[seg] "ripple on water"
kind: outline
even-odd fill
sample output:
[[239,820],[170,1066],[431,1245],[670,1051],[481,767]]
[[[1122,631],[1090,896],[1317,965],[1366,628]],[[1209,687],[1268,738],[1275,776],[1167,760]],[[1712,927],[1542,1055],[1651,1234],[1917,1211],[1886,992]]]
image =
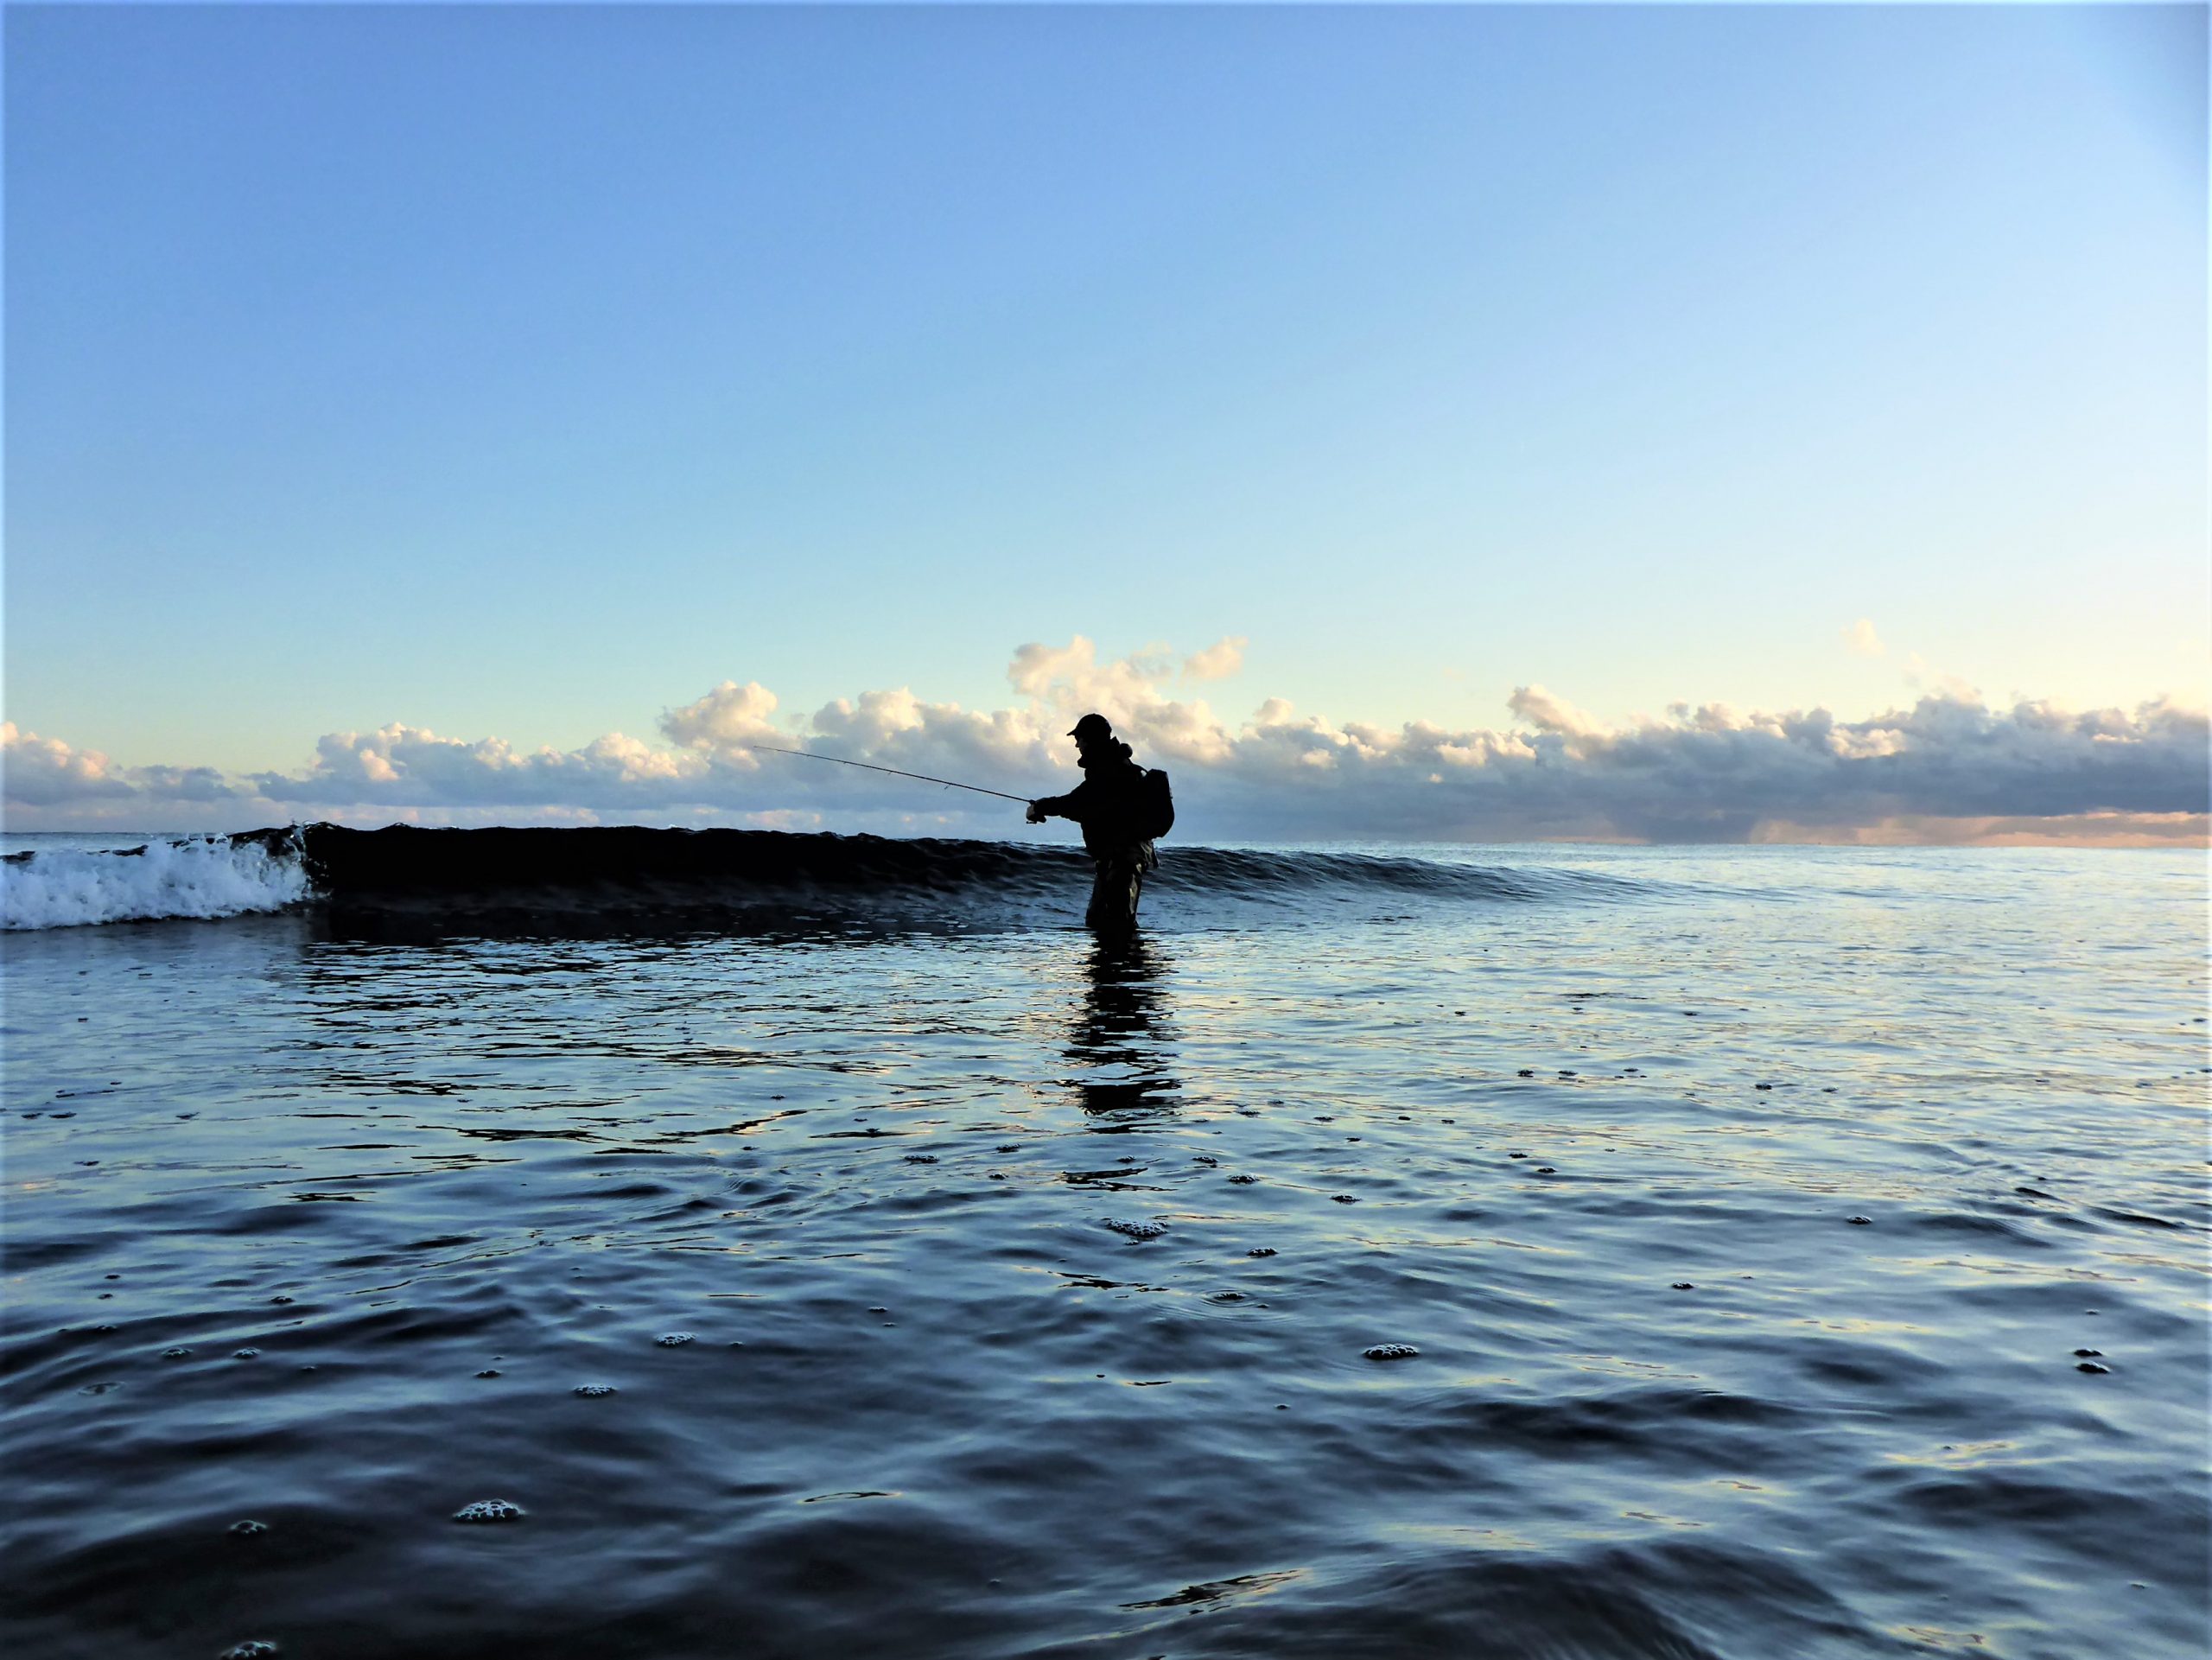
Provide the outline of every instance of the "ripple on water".
[[[1018,1655],[1620,1657],[1622,1660],[1840,1660],[1930,1650],[2157,1660],[2206,1648],[2201,1173],[2181,1135],[2201,1097],[2126,1087],[2181,1061],[2126,1054],[2204,973],[2193,897],[2154,972],[2056,938],[2065,888],[2018,902],[2031,857],[1992,866],[1986,903],[1951,904],[1980,867],[1942,863],[1940,909],[1737,900],[1631,910],[1537,904],[1370,929],[1328,923],[1150,938],[1145,974],[1095,959],[1074,929],[981,939],[466,941],[432,950],[199,925],[39,942],[6,952],[10,1088],[77,1087],[97,1065],[135,1086],[72,1124],[7,1116],[11,1328],[0,1357],[0,1428],[33,1506],[0,1506],[8,1660],[212,1656],[246,1637],[317,1660],[722,1652],[733,1630],[775,1632],[778,1652],[925,1660]],[[119,1194],[70,1169],[91,1132],[144,1145]],[[634,1347],[676,1336],[657,1311],[732,1331],[650,1363]],[[2075,907],[2082,932],[2155,935],[2142,913]],[[1599,980],[1632,996],[1592,1000],[1563,1034],[1555,993]],[[435,1529],[448,1496],[524,1491],[470,1508],[488,1528]],[[266,1329],[283,1366],[213,1365]],[[80,1321],[103,1290],[130,1314],[115,1339]],[[294,1324],[310,1313],[320,1376],[295,1372]],[[375,1202],[297,1204],[292,1192],[345,1187]],[[763,1120],[771,1081],[811,1116]],[[1841,1236],[1853,1194],[1884,1209]],[[2005,988],[1975,977],[2010,951]]]
[[1887,1633],[1869,1627],[1840,1598],[1775,1552],[1663,1538],[1646,1545],[1570,1545],[1541,1554],[1507,1539],[1476,1549],[1415,1551],[1368,1574],[1312,1572],[1270,1593],[1212,1606],[1198,1653],[1268,1656],[1270,1660],[1331,1660],[1344,1655],[1651,1657],[1653,1660],[1771,1660],[1785,1656],[1842,1660],[1896,1650]]

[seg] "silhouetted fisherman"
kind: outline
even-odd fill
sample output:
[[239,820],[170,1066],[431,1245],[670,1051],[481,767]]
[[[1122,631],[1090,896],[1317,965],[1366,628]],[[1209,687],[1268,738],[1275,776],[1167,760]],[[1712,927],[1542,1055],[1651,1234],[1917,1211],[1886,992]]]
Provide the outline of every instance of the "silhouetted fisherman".
[[1068,735],[1075,738],[1085,781],[1065,795],[1030,802],[1027,822],[1037,824],[1051,815],[1072,819],[1082,826],[1084,846],[1096,862],[1096,875],[1085,922],[1103,934],[1125,934],[1134,930],[1144,874],[1158,867],[1153,836],[1164,831],[1165,778],[1135,764],[1129,745],[1115,738],[1109,722],[1097,713],[1084,716]]

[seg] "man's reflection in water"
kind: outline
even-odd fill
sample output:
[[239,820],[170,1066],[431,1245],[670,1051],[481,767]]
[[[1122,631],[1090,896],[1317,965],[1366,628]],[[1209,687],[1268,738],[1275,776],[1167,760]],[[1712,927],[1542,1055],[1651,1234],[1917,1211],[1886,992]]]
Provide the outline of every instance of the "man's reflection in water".
[[1082,1009],[1065,1054],[1085,1070],[1071,1079],[1086,1113],[1122,1115],[1173,1111],[1182,1087],[1171,1071],[1174,1059],[1167,988],[1169,961],[1163,952],[1140,936],[1096,939],[1084,963],[1087,979]]

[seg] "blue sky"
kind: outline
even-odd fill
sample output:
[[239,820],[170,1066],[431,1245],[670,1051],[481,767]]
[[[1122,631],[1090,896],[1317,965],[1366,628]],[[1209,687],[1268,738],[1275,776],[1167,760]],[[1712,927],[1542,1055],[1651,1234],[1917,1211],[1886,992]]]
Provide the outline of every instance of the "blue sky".
[[[1500,724],[1514,688],[1536,683],[1611,722],[1682,700],[1866,715],[1957,681],[2083,708],[2203,696],[2207,680],[2204,9],[10,9],[7,15],[7,710],[16,725],[143,766],[296,766],[321,735],[401,722],[528,747],[640,732],[724,679],[769,685],[789,713],[876,688],[998,708],[1016,646],[1096,639],[1103,655],[1249,639],[1215,708],[1241,715],[1272,696],[1342,722]],[[1853,653],[1842,631],[1866,617],[1885,652]]]

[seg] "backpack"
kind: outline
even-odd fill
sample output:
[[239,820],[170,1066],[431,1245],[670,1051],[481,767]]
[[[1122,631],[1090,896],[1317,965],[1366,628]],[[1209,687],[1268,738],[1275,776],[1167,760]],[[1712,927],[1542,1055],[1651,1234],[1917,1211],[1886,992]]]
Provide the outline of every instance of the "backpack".
[[1146,840],[1167,835],[1174,823],[1174,809],[1169,777],[1164,770],[1153,768],[1145,770],[1137,792],[1137,830]]

